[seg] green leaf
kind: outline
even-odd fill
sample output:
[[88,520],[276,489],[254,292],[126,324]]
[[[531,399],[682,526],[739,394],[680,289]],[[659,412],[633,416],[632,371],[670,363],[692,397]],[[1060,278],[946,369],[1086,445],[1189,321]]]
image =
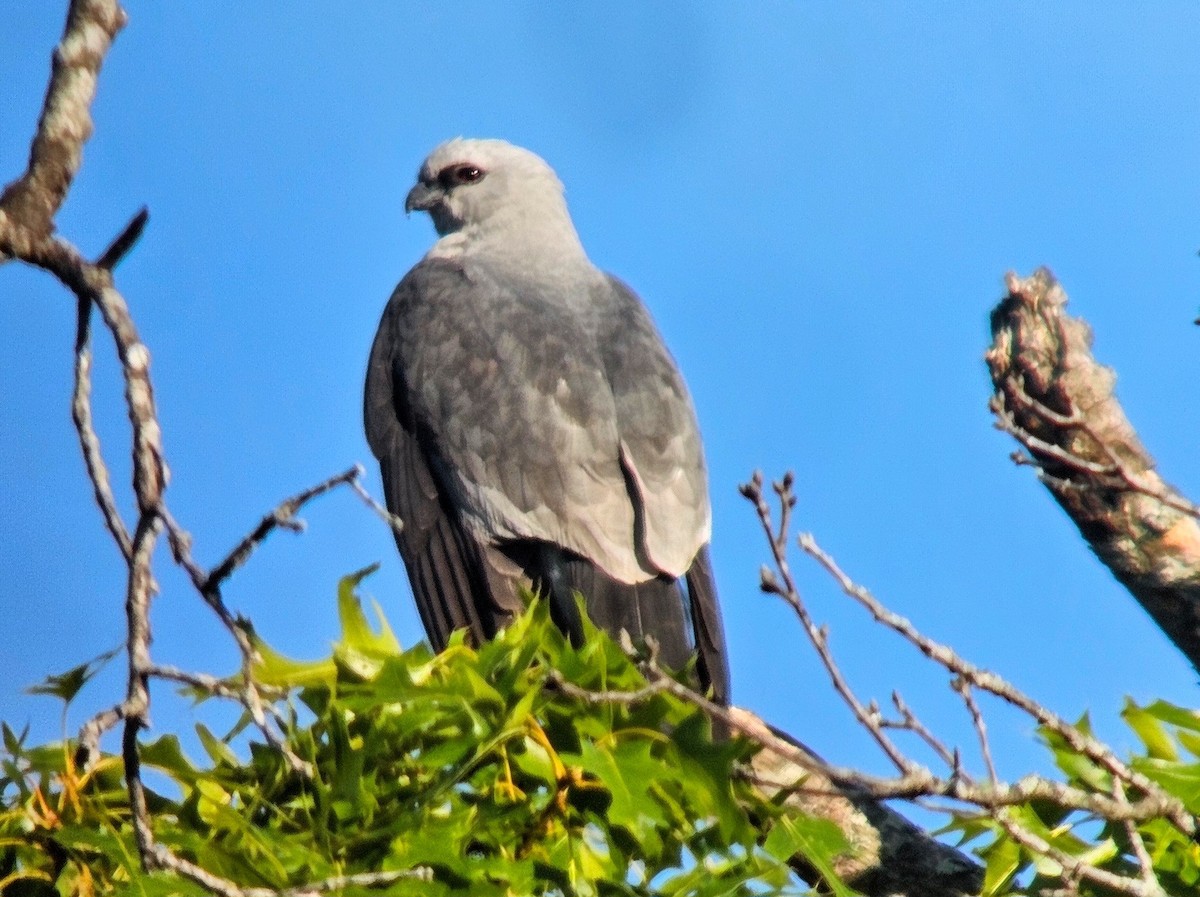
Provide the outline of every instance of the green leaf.
[[29,726],[27,723],[20,736],[16,735],[7,723],[0,722],[0,732],[2,732],[4,750],[13,757],[17,757],[22,754],[23,744],[29,732]]
[[400,644],[387,622],[378,603],[372,602],[379,624],[379,632],[375,631],[367,620],[355,590],[361,581],[376,571],[379,566],[377,562],[340,579],[338,589],[338,608],[342,634],[340,647],[353,652],[360,652],[368,656],[381,657],[397,656],[403,652]]
[[27,694],[38,695],[48,695],[57,697],[69,704],[88,681],[98,673],[104,666],[121,652],[122,648],[116,648],[83,663],[63,673],[49,676],[41,683],[26,688]]
[[1021,847],[1000,830],[998,830],[997,837],[995,842],[987,848],[983,855],[985,859],[985,874],[982,892],[985,897],[1006,892],[1009,883],[1021,867]]
[[1142,709],[1159,720],[1192,732],[1200,733],[1200,711],[1180,707],[1162,700],[1157,700]]
[[231,767],[238,767],[240,762],[236,754],[226,743],[214,736],[204,724],[197,722],[194,727],[203,747],[214,765],[223,763]]
[[[273,685],[301,686],[299,705],[285,704],[284,735],[291,750],[313,765],[313,775],[299,774],[275,748],[262,744],[245,711],[225,738],[203,722],[195,727],[208,767],[189,761],[173,733],[141,745],[142,765],[170,778],[165,795],[146,790],[155,837],[163,846],[244,888],[286,889],[337,875],[380,869],[432,868],[433,881],[403,881],[387,888],[388,895],[515,895],[737,897],[803,892],[784,861],[758,846],[759,826],[773,824],[768,845],[776,854],[799,851],[826,869],[844,845],[830,824],[791,818],[733,774],[733,763],[750,755],[742,742],[712,743],[704,713],[666,693],[632,705],[587,701],[546,686],[550,668],[584,689],[636,689],[645,683],[636,667],[607,635],[596,630],[577,648],[554,625],[545,602],[534,601],[495,639],[475,650],[459,634],[436,658],[425,644],[402,653],[383,616],[371,627],[354,593],[367,570],[344,579],[337,590],[343,632],[328,658],[310,662],[290,661],[255,637],[260,658],[255,677]],[[5,727],[0,733],[9,755],[0,768],[0,880],[16,862],[47,877],[58,894],[201,894],[195,886],[166,873],[142,874],[118,758],[107,754],[84,781],[65,778],[71,745],[28,745]],[[1166,834],[1146,841],[1185,869],[1184,844],[1167,845]],[[343,897],[374,897],[370,888],[347,888]],[[52,807],[55,817],[28,808]]]
[[1170,734],[1156,715],[1141,708],[1130,699],[1126,697],[1125,706],[1121,713],[1122,717],[1142,741],[1151,757],[1164,760],[1178,760],[1178,753],[1175,743]]
[[1200,736],[1187,731],[1177,731],[1176,736],[1182,746],[1190,753],[1194,756],[1200,757]]
[[332,657],[316,661],[297,661],[275,651],[255,635],[251,637],[255,649],[256,661],[253,668],[255,681],[264,684],[287,688],[323,687],[331,689],[337,678],[337,665]]
[[817,869],[828,888],[838,897],[850,897],[854,892],[841,881],[834,869],[834,863],[838,856],[849,852],[850,846],[842,832],[831,821],[801,815],[779,818],[772,827],[762,848],[770,855],[781,862],[787,862],[797,855],[802,856]]
[[140,750],[141,760],[144,765],[151,766],[165,773],[181,784],[193,785],[203,774],[186,758],[177,735],[165,735],[157,739],[142,745]]
[[656,825],[666,825],[668,821],[660,805],[649,797],[653,781],[662,771],[662,764],[652,759],[649,742],[641,739],[630,740],[601,748],[590,742],[583,743],[579,754],[569,759],[570,764],[578,766],[598,779],[612,799],[607,814],[611,824],[624,826],[639,842],[651,836]]
[[[1111,792],[1111,774],[1093,761],[1069,745],[1061,735],[1048,728],[1041,728],[1039,732],[1040,737],[1051,748],[1056,766],[1073,781],[1081,783],[1090,789],[1107,793]],[[1086,715],[1075,726],[1086,734],[1091,731]]]
[[1175,797],[1182,801],[1192,813],[1200,813],[1200,764],[1176,763],[1152,759],[1135,759],[1132,764],[1135,769],[1145,774]]

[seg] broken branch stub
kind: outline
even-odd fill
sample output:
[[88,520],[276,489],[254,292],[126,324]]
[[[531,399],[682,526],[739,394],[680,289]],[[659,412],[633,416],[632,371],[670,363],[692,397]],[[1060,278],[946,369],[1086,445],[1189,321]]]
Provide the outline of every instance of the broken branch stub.
[[1011,434],[1023,446],[1047,488],[1071,518],[1090,547],[1199,671],[1200,655],[1200,510],[1162,479],[1115,396],[1116,373],[1097,362],[1091,352],[1092,332],[1084,320],[1066,314],[1066,294],[1048,269],[1041,268],[1028,278],[1007,277],[1008,294],[991,314],[993,342],[986,356],[995,390],[990,404],[999,428]]

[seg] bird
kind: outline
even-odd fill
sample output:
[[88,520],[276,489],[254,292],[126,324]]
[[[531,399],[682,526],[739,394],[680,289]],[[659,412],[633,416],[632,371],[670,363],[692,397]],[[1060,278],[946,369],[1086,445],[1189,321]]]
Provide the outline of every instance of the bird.
[[553,621],[577,644],[584,634],[576,597],[583,596],[590,619],[615,637],[624,630],[635,643],[654,639],[660,662],[678,670],[695,657],[694,676],[715,702],[729,703],[729,676],[724,632],[709,551],[712,518],[704,456],[695,411],[683,378],[642,301],[625,283],[591,264],[573,224],[560,179],[540,155],[502,140],[457,138],[439,144],[422,163],[404,209],[429,213],[439,239],[399,283],[387,302],[370,353],[364,393],[364,423],[370,450],[379,461],[386,505],[402,522],[395,535],[424,627],[435,650],[443,649],[454,630],[465,629],[476,644],[491,638],[523,609],[522,586],[545,597]]

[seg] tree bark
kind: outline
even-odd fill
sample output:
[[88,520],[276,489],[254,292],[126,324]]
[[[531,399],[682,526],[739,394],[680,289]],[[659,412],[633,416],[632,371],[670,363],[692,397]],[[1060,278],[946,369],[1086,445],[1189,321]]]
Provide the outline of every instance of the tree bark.
[[993,344],[986,355],[995,389],[991,404],[999,428],[1011,433],[1029,454],[1017,460],[1036,465],[1041,479],[1093,550],[1199,672],[1200,668],[1200,527],[1197,508],[1162,479],[1114,395],[1115,373],[1097,362],[1091,352],[1092,335],[1087,323],[1066,313],[1067,295],[1049,271],[1043,268],[1024,280],[1010,274],[1007,279],[1008,294],[992,313]]
[[[785,802],[811,816],[831,821],[841,830],[852,849],[833,863],[837,876],[857,892],[872,897],[968,897],[979,894],[983,883],[983,869],[960,851],[939,842],[896,811],[854,784],[837,781],[828,771],[830,767],[805,745],[771,727],[751,712],[738,708],[729,708],[734,728],[765,745],[752,759],[750,772],[758,788],[770,798],[789,791]],[[801,876],[812,883],[819,877],[800,861],[793,864]],[[771,743],[781,743],[778,750],[771,748]]]

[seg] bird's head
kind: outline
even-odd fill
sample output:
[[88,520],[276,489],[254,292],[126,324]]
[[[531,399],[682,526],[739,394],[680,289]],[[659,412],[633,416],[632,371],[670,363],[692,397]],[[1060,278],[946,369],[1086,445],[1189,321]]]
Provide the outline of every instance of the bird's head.
[[456,138],[439,145],[422,164],[417,183],[406,196],[405,211],[428,211],[439,234],[444,236],[471,226],[485,228],[495,219],[535,227],[549,219],[556,220],[567,215],[562,184],[546,162],[530,151],[498,139],[472,139]]

